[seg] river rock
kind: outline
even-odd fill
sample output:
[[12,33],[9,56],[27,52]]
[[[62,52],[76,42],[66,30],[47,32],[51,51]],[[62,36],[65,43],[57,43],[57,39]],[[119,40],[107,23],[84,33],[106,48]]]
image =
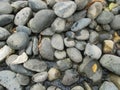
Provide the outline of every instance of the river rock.
[[23,32],[15,32],[17,33],[13,33],[7,40],[7,44],[12,48],[16,50],[18,50],[26,48],[26,47],[29,42],[29,38],[27,34]]
[[73,31],[77,31],[82,29],[86,27],[91,23],[91,19],[89,18],[83,18],[79,20],[72,25],[71,30]]
[[54,49],[52,48],[51,41],[49,38],[43,38],[41,41],[41,43],[39,49],[40,55],[45,59],[50,60],[54,60]]
[[101,57],[102,53],[101,49],[95,45],[93,44],[88,43],[86,46],[84,53],[85,55],[89,56],[94,59],[98,59],[97,60]]
[[36,74],[32,76],[32,80],[35,82],[43,82],[47,79],[48,75],[48,73],[46,72],[42,72],[40,73],[36,73]]
[[47,64],[43,61],[42,61],[35,59],[31,59],[29,60],[23,64],[24,67],[32,71],[41,72],[46,70],[47,68]]
[[84,90],[84,88],[80,86],[76,86],[71,89],[72,90]]
[[58,59],[64,59],[66,57],[66,53],[67,52],[63,51],[56,50],[54,54],[54,56]]
[[0,40],[6,40],[10,35],[9,31],[8,31],[4,28],[0,27]]
[[22,90],[21,86],[20,85],[15,77],[16,77],[16,74],[14,72],[7,70],[2,70],[4,71],[0,71],[0,84],[7,88],[9,90],[14,90],[14,89],[18,90]]
[[81,53],[78,49],[74,48],[67,48],[67,53],[70,59],[76,63],[80,63],[82,61],[82,57]]
[[4,15],[0,15],[0,26],[4,26],[10,24],[12,21],[13,23],[14,15],[10,15],[2,14]]
[[105,54],[101,57],[100,61],[101,65],[110,71],[115,73],[116,74],[120,75],[120,68],[119,70],[120,60],[119,62],[120,57],[113,55],[109,54]]
[[46,90],[46,89],[42,84],[38,83],[36,84],[35,84],[29,89],[32,90]]
[[111,82],[106,81],[104,82],[103,83],[100,88],[99,90],[118,90],[118,88]]
[[8,56],[13,53],[13,50],[8,46],[6,45],[0,49],[0,63],[2,61]]
[[[56,16],[54,13],[54,11],[47,9],[43,10],[41,10],[37,12],[32,20],[30,20],[30,25],[29,25],[32,30],[33,33],[39,33],[51,25],[54,20]],[[41,17],[42,17],[42,18],[41,19]]]
[[44,1],[40,0],[28,0],[29,4],[29,6],[32,10],[36,12],[42,9],[47,9],[47,5]]
[[67,37],[65,38],[64,39],[64,43],[66,47],[74,47],[75,45],[75,41],[74,40]]
[[3,8],[0,8],[0,14],[10,14],[12,11],[13,10],[11,6],[8,2],[0,2],[0,6]]
[[25,25],[28,21],[30,18],[32,14],[32,10],[28,7],[24,8],[17,13],[15,17],[14,22],[16,25]]
[[55,34],[52,36],[51,43],[52,47],[58,50],[63,50],[64,48],[63,37],[59,34]]
[[71,16],[75,11],[77,7],[75,3],[72,1],[66,1],[62,2],[57,2],[54,6],[53,8],[56,15],[62,18],[67,18]]

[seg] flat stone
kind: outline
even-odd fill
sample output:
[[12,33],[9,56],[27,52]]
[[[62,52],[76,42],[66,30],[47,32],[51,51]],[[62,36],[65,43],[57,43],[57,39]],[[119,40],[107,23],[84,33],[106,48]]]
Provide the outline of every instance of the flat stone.
[[52,81],[59,78],[60,77],[60,73],[59,70],[58,70],[55,68],[50,68],[50,70],[48,72],[48,80],[51,81]]
[[55,34],[52,36],[51,43],[52,47],[58,50],[63,50],[64,48],[63,37],[59,34]]
[[2,14],[4,15],[0,15],[0,26],[4,26],[10,24],[12,21],[13,23],[14,15],[10,15]]
[[75,2],[77,6],[77,10],[81,10],[85,8],[87,5],[89,1],[90,0],[75,0]]
[[76,63],[80,63],[82,61],[82,57],[81,53],[78,49],[74,48],[67,48],[67,53],[69,57],[72,61]]
[[57,65],[60,70],[63,71],[64,71],[72,67],[72,61],[68,58],[65,59],[57,61]]
[[85,51],[86,42],[84,41],[76,41],[75,47],[79,50],[83,51],[84,49]]
[[64,19],[58,17],[58,19],[57,17],[53,23],[52,23],[51,27],[54,32],[59,33],[63,32],[65,30],[65,26],[66,22]]
[[49,38],[43,38],[41,41],[41,43],[39,49],[40,54],[42,57],[43,58],[49,60],[54,60],[54,49],[52,48],[51,41]]
[[0,27],[0,40],[6,40],[10,35],[9,31],[4,28]]
[[16,31],[19,32],[24,32],[28,34],[29,36],[31,33],[31,29],[25,26],[20,25],[16,27]]
[[93,3],[88,9],[88,12],[87,16],[92,19],[98,18],[96,17],[102,12],[103,6],[101,2],[97,2]]
[[84,88],[80,86],[76,86],[71,89],[72,90],[84,90]]
[[86,46],[84,53],[85,55],[89,56],[94,59],[98,59],[97,60],[101,57],[102,53],[101,49],[95,45],[93,44],[88,43]]
[[29,6],[32,10],[36,12],[42,9],[47,9],[47,5],[44,1],[40,0],[28,0],[29,4]]
[[120,28],[119,21],[120,23],[120,15],[116,15],[110,25],[111,25],[111,28],[115,30],[119,30]]
[[75,45],[75,41],[73,39],[69,39],[67,36],[65,39],[64,37],[64,43],[66,47],[74,47]]
[[75,3],[72,1],[66,1],[62,2],[57,2],[54,6],[53,8],[56,15],[62,18],[67,18],[71,16],[75,11],[77,7]]
[[114,18],[114,17],[113,13],[112,13],[108,11],[103,11],[97,18],[97,22],[100,24],[107,24],[111,22]]
[[22,85],[28,85],[30,80],[29,77],[18,73],[17,75],[16,73],[16,77],[17,79],[19,84]]
[[39,33],[45,29],[50,26],[56,17],[56,14],[55,16],[54,11],[47,9],[43,10],[41,10],[37,12],[32,20],[31,19],[29,24],[31,25],[29,25],[32,30],[33,33]]
[[24,67],[32,71],[41,72],[46,70],[47,68],[47,64],[43,61],[42,61],[35,59],[31,59],[29,60],[23,64]]
[[32,80],[35,82],[43,82],[47,79],[48,75],[48,73],[46,72],[42,72],[40,73],[36,73],[36,74],[32,76]]
[[33,37],[32,40],[33,38],[33,45],[32,52],[33,50],[33,55],[38,55],[39,47],[38,49],[38,44],[39,42],[37,37]]
[[10,14],[12,11],[13,10],[11,6],[8,2],[0,2],[0,6],[3,8],[0,8],[0,14]]
[[120,59],[119,61],[120,57],[113,55],[109,54],[105,54],[101,57],[100,61],[101,65],[110,71],[116,74],[120,75],[120,67],[119,69],[120,63]]
[[91,33],[90,31],[89,40],[90,43],[94,43],[98,42],[99,34],[99,33],[95,31],[92,31]]
[[63,76],[62,83],[65,85],[69,85],[73,84],[79,80],[79,77],[78,72],[74,71],[76,70],[70,69],[65,71],[65,75]]
[[0,63],[2,61],[8,56],[13,53],[13,50],[8,46],[6,45],[0,49]]
[[43,30],[40,34],[44,36],[50,36],[54,35],[55,32],[50,28],[46,28],[48,29]]
[[77,31],[82,29],[86,27],[91,23],[91,19],[89,18],[83,18],[79,20],[72,25],[71,30],[73,31]]
[[22,89],[20,85],[15,77],[16,77],[16,74],[14,72],[7,70],[2,70],[4,71],[0,71],[0,84],[7,88],[9,90],[16,90],[14,89],[18,90],[22,90]]
[[104,82],[103,83],[100,88],[99,90],[118,90],[118,88],[111,82],[106,81]]
[[54,54],[54,56],[58,59],[64,59],[66,57],[66,53],[67,52],[63,51],[56,50]]
[[17,33],[13,33],[7,40],[7,44],[12,48],[16,50],[18,50],[26,48],[27,44],[29,43],[29,39],[28,34],[27,34],[23,32],[15,32]]
[[16,15],[14,21],[15,24],[18,25],[25,25],[27,23],[30,18],[32,14],[32,10],[28,7],[21,9]]
[[44,86],[40,83],[36,83],[38,84],[34,84],[30,89],[31,90],[46,90],[45,86]]

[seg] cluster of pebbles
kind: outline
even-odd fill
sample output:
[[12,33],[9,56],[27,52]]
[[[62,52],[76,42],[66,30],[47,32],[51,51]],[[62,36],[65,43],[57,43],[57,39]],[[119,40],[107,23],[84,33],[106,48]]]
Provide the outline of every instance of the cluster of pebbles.
[[0,90],[61,90],[120,90],[120,0],[0,0],[0,63]]

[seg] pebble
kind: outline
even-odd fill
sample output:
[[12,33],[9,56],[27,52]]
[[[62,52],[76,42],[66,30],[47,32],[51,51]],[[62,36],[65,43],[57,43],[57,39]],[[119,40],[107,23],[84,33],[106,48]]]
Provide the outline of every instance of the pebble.
[[8,56],[6,60],[6,64],[9,66],[13,64],[11,63],[16,60],[18,57],[19,56],[15,54],[11,54],[13,55]]
[[10,35],[9,31],[4,28],[0,27],[0,40],[6,40]]
[[114,17],[113,13],[112,13],[108,11],[103,11],[97,18],[97,22],[100,24],[107,24],[111,22],[114,18]]
[[29,60],[22,65],[27,69],[31,70],[32,71],[41,72],[46,70],[47,68],[47,64],[43,61],[41,61],[37,59],[31,59]]
[[96,82],[97,82],[101,81],[102,75],[102,69],[97,61],[92,59],[88,57],[85,57],[82,64],[79,66],[79,72],[84,74],[95,83]]
[[0,62],[1,62],[8,56],[13,53],[13,50],[8,46],[7,45],[3,46],[0,50]]
[[72,66],[72,61],[68,58],[65,59],[57,61],[57,64],[58,68],[62,71],[64,71],[71,68]]
[[100,88],[99,90],[118,90],[118,89],[112,82],[106,81],[104,82],[103,83]]
[[84,41],[76,41],[75,47],[79,50],[81,51],[85,50],[86,42]]
[[71,16],[76,10],[77,6],[73,1],[65,1],[63,2],[57,2],[53,7],[55,14],[59,17],[63,18],[67,18]]
[[0,8],[0,14],[10,14],[12,11],[13,10],[11,6],[8,2],[0,2],[0,6],[3,8]]
[[23,32],[15,32],[17,33],[13,33],[7,40],[7,44],[12,48],[16,50],[18,50],[26,48],[26,47],[29,42],[29,38],[27,34]]
[[32,14],[32,10],[28,7],[21,9],[16,15],[14,21],[15,24],[18,25],[25,25],[29,20]]
[[7,42],[1,41],[0,44],[0,48],[2,48],[6,43]]
[[51,86],[46,89],[48,90],[61,90],[61,89],[55,86]]
[[75,34],[75,38],[78,40],[88,40],[89,38],[89,34],[88,30],[84,29],[81,30],[76,32]]
[[36,74],[32,76],[32,80],[35,82],[43,82],[47,79],[48,75],[48,73],[46,72],[42,72],[40,73],[36,73]]
[[101,57],[100,61],[101,65],[110,71],[116,74],[120,75],[120,68],[119,70],[120,60],[119,62],[120,57],[113,55],[109,54],[105,54]]
[[40,0],[28,0],[29,4],[29,7],[35,12],[36,12],[42,9],[47,9],[47,5],[44,1]]
[[92,90],[92,89],[88,83],[86,82],[84,82],[85,90]]
[[103,34],[99,34],[99,40],[100,42],[104,42],[106,40],[111,40],[113,38],[112,34],[106,33],[101,33]]
[[52,47],[58,50],[63,50],[64,48],[63,37],[59,34],[55,34],[52,36],[51,43]]
[[31,38],[33,39],[33,45],[32,52],[33,50],[33,55],[38,55],[38,50],[39,52],[38,45],[38,38],[36,37]]
[[46,90],[45,86],[44,86],[40,83],[36,83],[38,84],[34,84],[30,89],[31,90]]
[[51,26],[52,30],[57,33],[60,33],[64,31],[65,30],[65,26],[66,22],[64,19],[58,17],[58,18],[55,19]]
[[50,28],[46,28],[48,29],[43,30],[40,34],[44,36],[50,36],[54,35],[55,32]]
[[56,2],[56,0],[46,0],[47,5],[51,7],[53,7]]
[[66,53],[67,52],[63,51],[56,50],[54,54],[54,56],[58,59],[62,59],[66,58]]
[[41,41],[41,43],[39,49],[40,55],[45,59],[50,60],[54,60],[54,49],[52,48],[51,41],[49,38],[43,38]]
[[11,5],[13,9],[13,10],[15,13],[19,11],[19,10],[28,6],[28,1],[16,1],[11,4]]
[[19,32],[24,32],[28,34],[29,36],[31,33],[31,29],[25,26],[20,25],[16,27],[16,31]]
[[68,31],[65,33],[66,37],[73,39],[75,38],[75,33],[71,31]]
[[33,74],[34,73],[30,71],[23,67],[23,65],[19,65],[17,64],[15,65],[9,65],[10,69],[15,72],[18,73],[28,76],[32,76]]
[[110,74],[109,77],[112,82],[116,85],[119,90],[120,88],[120,76],[118,76],[114,74]]
[[111,40],[104,40],[104,42],[103,53],[113,53],[114,49],[114,42]]
[[88,9],[88,12],[87,16],[92,19],[98,18],[96,17],[102,12],[103,6],[101,2],[97,2],[93,3]]
[[[53,10],[45,9],[46,10],[41,10],[37,12],[32,20],[31,19],[29,24],[31,25],[29,25],[32,30],[33,33],[39,33],[48,27],[52,24],[56,16],[57,15],[55,15]],[[41,19],[41,17],[42,17],[42,18]]]
[[16,74],[14,72],[7,70],[2,70],[4,71],[0,71],[0,84],[9,90],[22,90],[22,89],[16,78]]
[[55,68],[50,68],[48,72],[48,80],[51,81],[52,81],[59,78],[60,76],[60,71]]
[[75,45],[75,41],[72,39],[70,39],[66,37],[65,39],[64,37],[64,43],[66,47],[74,47]]
[[78,81],[79,80],[79,76],[77,71],[73,69],[70,69],[66,70],[62,80],[63,85],[71,85]]
[[20,85],[28,85],[30,80],[29,77],[18,73],[17,75],[16,73],[16,76],[17,80]]
[[73,47],[74,48],[67,48],[67,50],[66,50],[69,57],[73,62],[78,63],[82,62],[82,57],[81,52],[77,49]]
[[14,15],[10,15],[9,13],[9,15],[5,14],[1,14],[3,15],[0,15],[0,26],[4,26],[10,24],[12,21],[13,23]]
[[119,30],[120,28],[119,21],[120,23],[120,15],[116,15],[110,25],[111,25],[112,29],[117,30]]
[[89,18],[83,18],[77,21],[72,25],[71,30],[75,32],[82,29],[86,27],[91,23],[91,19]]
[[34,42],[30,41],[26,49],[26,54],[28,55],[32,55],[32,47],[33,43]]
[[77,10],[81,10],[85,8],[87,5],[89,1],[90,0],[75,0],[75,2],[77,6]]
[[72,90],[84,90],[84,88],[80,86],[76,86],[71,89]]
[[95,29],[97,26],[97,22],[94,20],[93,19],[89,25],[90,30],[91,29]]
[[101,57],[102,53],[101,49],[95,45],[93,44],[88,43],[86,46],[84,53],[86,55],[92,58],[97,60]]

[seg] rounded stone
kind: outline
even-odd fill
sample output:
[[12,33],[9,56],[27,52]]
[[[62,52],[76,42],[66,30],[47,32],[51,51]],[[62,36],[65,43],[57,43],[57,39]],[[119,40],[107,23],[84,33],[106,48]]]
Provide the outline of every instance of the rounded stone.
[[17,33],[13,33],[9,38],[8,36],[7,43],[11,48],[12,48],[16,50],[18,50],[26,48],[26,47],[29,42],[29,38],[27,34],[23,32],[15,32]]
[[38,84],[34,84],[30,89],[31,90],[46,90],[45,86],[44,86],[40,83],[36,83]]
[[17,13],[15,17],[14,22],[16,25],[25,25],[28,21],[30,18],[32,14],[32,10],[28,7],[24,8]]
[[114,18],[114,17],[113,13],[112,13],[108,11],[103,11],[97,18],[97,22],[100,24],[107,24],[111,22]]
[[76,86],[71,89],[72,90],[84,90],[84,88],[80,86]]
[[0,40],[6,40],[10,35],[9,31],[8,31],[4,28],[0,27]]
[[36,73],[36,74],[32,76],[32,80],[35,82],[43,82],[47,79],[48,75],[48,73],[46,72],[42,72],[40,73]]
[[65,39],[64,37],[64,43],[66,47],[74,47],[75,45],[75,41],[72,39],[70,39],[66,37]]
[[75,11],[77,7],[75,3],[72,1],[66,1],[62,2],[57,2],[54,6],[53,8],[56,15],[62,18],[67,18],[71,16]]
[[67,52],[63,51],[56,50],[54,54],[57,59],[64,59],[66,57],[66,53]]

